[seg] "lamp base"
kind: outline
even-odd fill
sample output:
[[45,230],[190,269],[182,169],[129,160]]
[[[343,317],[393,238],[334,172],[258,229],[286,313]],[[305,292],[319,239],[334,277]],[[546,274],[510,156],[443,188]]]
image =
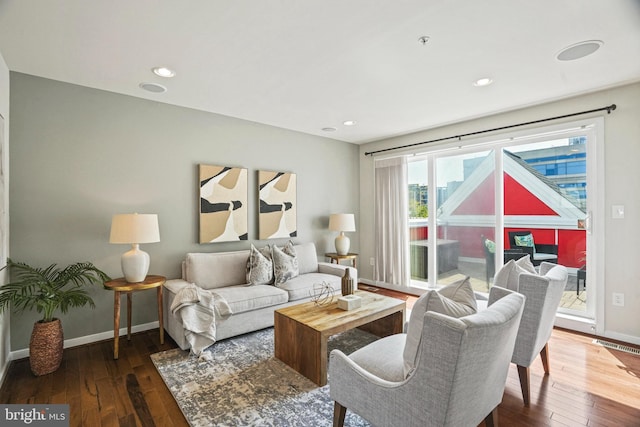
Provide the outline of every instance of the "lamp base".
[[121,266],[126,281],[130,283],[135,283],[144,281],[148,273],[150,262],[150,258],[147,253],[139,249],[139,244],[132,244],[132,249],[122,255],[121,260]]
[[347,255],[349,251],[350,245],[350,240],[346,235],[345,237],[344,232],[340,232],[340,234],[336,237],[335,241],[335,245],[336,251],[338,255]]

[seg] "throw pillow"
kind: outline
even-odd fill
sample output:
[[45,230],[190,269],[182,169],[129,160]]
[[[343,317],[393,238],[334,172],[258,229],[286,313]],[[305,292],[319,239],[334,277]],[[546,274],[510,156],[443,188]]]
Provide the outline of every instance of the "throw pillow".
[[422,335],[424,315],[427,311],[432,311],[458,318],[476,313],[477,311],[477,305],[474,292],[470,282],[470,277],[466,278],[446,286],[436,291],[432,290],[425,293],[417,300],[412,309],[408,326],[406,342],[403,354],[404,364],[405,379],[415,367],[418,350]]
[[273,281],[273,264],[271,256],[271,249],[268,244],[263,248],[259,250],[252,244],[251,246],[249,258],[247,262],[246,279],[247,284],[252,285],[258,285],[271,284]]
[[522,257],[515,261],[516,265],[517,265],[522,268],[528,273],[537,274],[537,272],[533,264],[532,263],[529,255]]
[[290,279],[298,276],[299,272],[295,249],[292,241],[290,241],[281,249],[274,244],[272,250],[272,256],[275,281],[276,286],[284,283]]
[[490,253],[495,253],[496,245],[494,241],[487,239],[486,238],[484,242],[485,246],[489,252]]
[[527,247],[531,247],[535,248],[534,240],[532,234],[528,234],[526,235],[516,235],[515,234],[514,239],[516,246]]
[[499,286],[514,291],[518,292],[518,283],[520,274],[524,273],[537,274],[530,260],[528,255],[521,258],[517,262],[513,260],[509,260],[496,274],[494,278],[494,286]]

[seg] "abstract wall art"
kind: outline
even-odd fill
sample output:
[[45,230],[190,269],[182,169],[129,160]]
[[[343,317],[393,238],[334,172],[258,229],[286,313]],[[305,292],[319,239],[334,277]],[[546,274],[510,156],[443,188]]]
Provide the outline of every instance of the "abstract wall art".
[[297,189],[296,174],[284,172],[262,171],[258,171],[259,209],[259,239],[288,238],[297,236],[297,216],[296,193]]
[[248,215],[247,196],[248,192],[247,169],[234,167],[216,166],[200,164],[199,169],[200,222],[199,237],[200,243],[206,243],[248,240]]

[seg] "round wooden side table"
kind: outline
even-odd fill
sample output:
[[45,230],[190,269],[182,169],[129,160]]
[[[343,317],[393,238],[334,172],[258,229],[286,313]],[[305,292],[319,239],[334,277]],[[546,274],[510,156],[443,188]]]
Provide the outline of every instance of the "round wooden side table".
[[131,336],[132,295],[132,292],[156,288],[157,290],[157,299],[160,337],[160,344],[164,344],[163,307],[163,301],[162,290],[167,278],[157,275],[148,275],[143,282],[129,283],[123,278],[115,279],[104,283],[104,288],[110,290],[114,291],[114,359],[118,359],[120,318],[120,295],[124,292],[127,296],[127,339],[130,340]]
[[349,253],[345,255],[340,255],[336,253],[325,253],[325,257],[329,258],[331,259],[331,263],[334,263],[339,264],[341,260],[351,260],[352,266],[357,269],[356,262],[358,254],[356,253]]

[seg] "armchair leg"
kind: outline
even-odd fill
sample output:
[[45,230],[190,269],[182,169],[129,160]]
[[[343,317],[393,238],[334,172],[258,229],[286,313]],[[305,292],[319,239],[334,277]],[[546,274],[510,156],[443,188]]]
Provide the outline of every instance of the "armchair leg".
[[498,427],[498,407],[494,408],[492,412],[488,414],[485,418],[485,426],[488,427]]
[[540,353],[541,358],[545,374],[549,374],[550,372],[549,365],[549,361],[548,342],[543,348]]
[[529,385],[530,374],[529,367],[525,367],[523,366],[517,365],[518,373],[520,381],[523,397],[524,405],[528,407],[530,402],[530,383]]
[[334,408],[333,427],[343,427],[347,408],[343,406],[335,400],[334,404]]

